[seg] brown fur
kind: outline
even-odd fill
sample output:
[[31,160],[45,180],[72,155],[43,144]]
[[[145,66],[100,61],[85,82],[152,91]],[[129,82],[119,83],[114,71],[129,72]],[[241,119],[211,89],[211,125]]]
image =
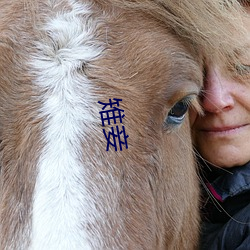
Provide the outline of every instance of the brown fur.
[[[106,46],[102,57],[80,69],[92,81],[97,101],[106,101],[110,98],[123,98],[121,106],[125,111],[126,117],[124,125],[129,136],[129,147],[121,152],[105,151],[105,143],[100,124],[84,124],[95,129],[82,146],[81,157],[83,164],[88,165],[87,174],[89,193],[94,198],[96,206],[102,216],[102,220],[95,219],[88,227],[93,240],[93,249],[98,249],[94,244],[104,237],[103,249],[193,249],[197,247],[199,222],[198,207],[199,190],[191,144],[189,124],[187,118],[179,129],[166,127],[164,121],[171,107],[184,97],[193,93],[197,95],[202,86],[203,58],[214,56],[221,60],[228,58],[235,58],[235,47],[240,48],[238,42],[231,39],[229,26],[233,25],[230,17],[240,12],[237,3],[230,7],[221,8],[220,1],[183,0],[179,1],[142,1],[96,0],[93,6],[96,16],[101,16],[103,21],[97,28],[97,37]],[[41,104],[35,97],[39,97],[44,90],[35,88],[32,84],[36,75],[31,75],[28,63],[29,55],[35,51],[34,41],[43,38],[46,43],[46,34],[38,32],[38,28],[50,14],[50,8],[42,1],[24,1],[0,1],[0,133],[1,139],[0,216],[0,249],[20,249],[20,241],[26,250],[30,241],[32,201],[37,172],[36,166],[41,149],[45,143],[41,135],[45,121],[39,118],[38,108]],[[70,7],[62,1],[56,8]],[[238,25],[235,18],[233,24]]]

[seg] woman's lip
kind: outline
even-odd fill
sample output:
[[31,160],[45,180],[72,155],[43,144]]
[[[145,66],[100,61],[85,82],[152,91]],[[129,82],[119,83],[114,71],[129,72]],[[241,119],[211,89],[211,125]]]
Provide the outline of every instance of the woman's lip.
[[228,132],[232,132],[244,127],[248,125],[249,124],[246,124],[242,125],[236,125],[232,126],[218,127],[214,127],[201,129],[201,131],[206,132],[217,133]]

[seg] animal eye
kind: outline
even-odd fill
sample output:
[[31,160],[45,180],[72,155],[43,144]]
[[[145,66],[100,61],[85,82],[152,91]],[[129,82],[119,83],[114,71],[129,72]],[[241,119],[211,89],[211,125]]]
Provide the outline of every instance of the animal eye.
[[182,123],[185,117],[188,110],[188,109],[190,102],[190,97],[186,97],[178,102],[172,107],[167,116],[166,121],[167,125],[178,125]]

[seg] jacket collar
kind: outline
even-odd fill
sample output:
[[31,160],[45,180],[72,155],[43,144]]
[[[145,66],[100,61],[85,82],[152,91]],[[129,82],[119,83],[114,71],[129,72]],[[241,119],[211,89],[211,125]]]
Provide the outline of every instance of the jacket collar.
[[227,198],[235,196],[250,190],[250,162],[248,162],[248,163],[242,166],[229,169],[225,170],[212,168],[209,167],[207,172],[208,176],[214,175],[213,176],[212,178],[204,178],[205,183],[207,187],[215,198],[219,201],[222,202],[226,200]]

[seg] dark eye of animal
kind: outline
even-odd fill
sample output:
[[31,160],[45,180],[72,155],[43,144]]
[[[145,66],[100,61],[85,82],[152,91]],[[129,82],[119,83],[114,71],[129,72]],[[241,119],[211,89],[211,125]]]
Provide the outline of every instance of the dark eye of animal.
[[182,123],[188,110],[189,104],[191,99],[186,97],[178,102],[173,106],[169,112],[167,117],[166,122],[169,125],[178,125]]

